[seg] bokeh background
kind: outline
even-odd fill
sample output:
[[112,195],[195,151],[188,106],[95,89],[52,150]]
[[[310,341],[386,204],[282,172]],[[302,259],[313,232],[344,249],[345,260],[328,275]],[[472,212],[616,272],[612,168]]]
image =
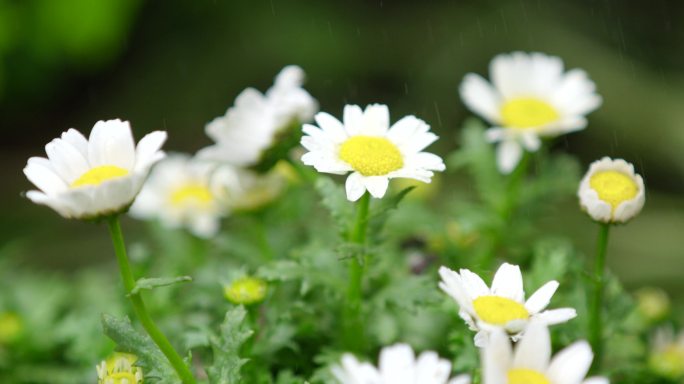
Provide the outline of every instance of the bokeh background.
[[[67,272],[111,259],[111,247],[103,229],[93,224],[63,220],[47,208],[35,206],[20,194],[32,187],[21,172],[29,155],[44,155],[43,145],[71,126],[88,133],[96,120],[115,118],[130,119],[137,137],[157,128],[169,131],[168,150],[193,152],[210,143],[202,128],[213,118],[223,114],[239,92],[250,85],[264,91],[282,66],[297,63],[308,73],[307,89],[319,100],[322,109],[339,116],[345,103],[387,103],[395,118],[412,113],[428,121],[442,138],[435,151],[444,155],[458,146],[457,136],[464,119],[470,115],[458,98],[457,87],[466,72],[486,73],[489,60],[498,53],[519,50],[544,52],[562,57],[569,68],[583,67],[597,84],[605,104],[590,116],[589,128],[556,141],[555,148],[578,155],[584,165],[604,155],[624,158],[634,163],[645,178],[648,190],[645,211],[631,224],[614,230],[608,263],[630,289],[646,284],[662,286],[681,301],[684,297],[684,9],[684,2],[659,0],[643,2],[615,0],[327,1],[296,1],[268,0],[246,1],[30,0],[22,1],[0,0],[0,199],[3,208],[0,217],[0,257],[13,257],[32,269]],[[572,237],[586,253],[591,254],[596,230],[570,199],[545,220],[549,229]]]

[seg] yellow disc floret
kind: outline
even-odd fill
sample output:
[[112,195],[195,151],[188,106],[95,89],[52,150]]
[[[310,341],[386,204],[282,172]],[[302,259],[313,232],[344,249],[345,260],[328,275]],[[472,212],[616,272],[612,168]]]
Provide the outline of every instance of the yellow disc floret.
[[186,205],[199,206],[205,206],[211,203],[214,199],[213,195],[209,189],[205,186],[200,184],[188,184],[173,190],[169,198],[172,205],[177,207]]
[[346,162],[356,171],[365,176],[381,176],[402,168],[403,166],[403,158],[401,153],[395,144],[383,137],[363,136],[360,135],[351,137],[342,144],[339,149],[339,155],[340,159]]
[[630,176],[618,171],[599,171],[592,175],[589,182],[591,188],[596,191],[600,199],[610,204],[613,211],[622,203],[632,199],[638,195],[638,185]]
[[558,120],[560,116],[558,112],[553,106],[546,102],[536,98],[523,97],[509,100],[503,104],[500,111],[502,120],[504,126],[512,128],[535,128],[540,127]]
[[534,370],[523,368],[518,368],[516,369],[512,369],[508,371],[508,384],[551,384],[550,380],[546,378],[546,376],[539,372]]
[[508,298],[497,296],[480,296],[473,301],[473,306],[475,311],[480,319],[488,323],[498,325],[504,325],[513,320],[527,320],[529,317],[529,313],[522,304]]
[[121,177],[128,175],[129,171],[121,167],[110,165],[105,165],[90,169],[71,184],[71,187],[92,186],[98,185],[105,181]]
[[248,305],[261,302],[265,297],[267,289],[267,285],[265,281],[261,279],[253,277],[242,277],[232,282],[231,284],[224,286],[224,295],[229,301],[235,304],[241,304]]

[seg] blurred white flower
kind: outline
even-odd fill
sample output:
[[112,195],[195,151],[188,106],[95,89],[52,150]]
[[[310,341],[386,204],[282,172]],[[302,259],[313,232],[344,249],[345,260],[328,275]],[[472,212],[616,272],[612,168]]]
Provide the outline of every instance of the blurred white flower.
[[201,150],[198,155],[203,158],[219,161],[238,166],[253,166],[261,160],[263,153],[275,145],[279,139],[279,135],[290,128],[311,120],[318,108],[316,100],[301,87],[304,81],[304,71],[298,66],[287,66],[277,75],[274,85],[264,94],[253,88],[248,88],[239,94],[233,106],[229,108],[224,116],[218,117],[209,123],[205,129],[208,136],[215,141],[215,144]]
[[581,207],[595,220],[606,223],[625,223],[638,214],[641,210],[645,202],[645,187],[641,176],[635,173],[633,165],[621,159],[612,159],[607,156],[597,161],[593,162],[580,184],[578,192]]
[[357,201],[367,190],[373,197],[380,198],[385,195],[390,178],[412,178],[426,183],[430,182],[434,171],[442,171],[446,168],[440,156],[421,151],[437,140],[437,136],[429,131],[430,127],[424,121],[412,116],[407,116],[390,126],[389,112],[386,105],[374,104],[366,107],[365,112],[357,105],[345,105],[343,123],[328,113],[321,112],[315,115],[317,126],[305,124],[303,130],[306,135],[302,139],[302,145],[309,151],[301,157],[304,164],[314,166],[318,172],[337,174],[344,174],[351,172],[346,181],[347,198],[351,201]]
[[684,332],[677,335],[671,327],[664,327],[656,330],[652,342],[652,350],[648,362],[650,369],[662,377],[668,378],[672,380],[676,380],[684,378]]
[[166,132],[158,131],[145,135],[136,148],[129,123],[118,120],[98,121],[93,128],[88,139],[74,129],[70,129],[46,145],[45,149],[48,158],[38,157],[30,158],[24,170],[25,175],[40,191],[30,191],[25,195],[35,203],[49,206],[65,218],[87,219],[116,213],[126,210],[135,198],[147,177],[150,167],[165,156],[160,149],[167,136]]
[[499,143],[497,150],[497,162],[501,173],[510,173],[517,165],[524,149],[531,152],[537,151],[540,146],[540,137],[555,136],[585,128],[587,124],[585,115],[599,107],[603,101],[595,91],[595,85],[583,70],[574,69],[564,73],[563,63],[560,58],[539,53],[514,52],[510,54],[500,54],[491,61],[489,69],[492,85],[480,76],[472,73],[466,75],[460,87],[461,98],[467,107],[487,120],[494,126],[487,131],[488,140]]
[[449,380],[451,372],[451,365],[449,361],[440,358],[435,352],[427,351],[416,357],[411,347],[405,344],[398,344],[385,348],[381,351],[378,368],[368,363],[361,363],[352,354],[345,354],[342,358],[341,365],[333,366],[332,373],[341,384],[447,384],[470,384],[470,378],[466,375],[461,375]]
[[439,284],[440,288],[454,299],[460,307],[459,314],[473,331],[479,331],[475,337],[475,344],[479,347],[485,347],[488,342],[488,336],[492,331],[503,329],[518,340],[528,321],[535,320],[550,325],[562,323],[576,317],[576,309],[566,308],[545,310],[559,285],[555,280],[547,282],[525,301],[522,275],[519,266],[503,263],[495,274],[491,288],[476,274],[466,269],[461,269],[459,273],[443,266],[438,270],[442,280]]
[[593,360],[593,354],[589,345],[586,341],[579,341],[560,351],[552,358],[551,342],[548,328],[543,324],[533,321],[529,325],[522,340],[518,343],[514,352],[507,335],[500,330],[493,331],[489,345],[482,350],[482,366],[483,384],[608,384],[609,380],[600,376],[584,380]]
[[153,169],[148,180],[145,184],[130,211],[131,216],[141,219],[158,219],[165,227],[176,228],[186,227],[195,235],[201,237],[210,237],[216,234],[220,226],[220,219],[227,214],[228,210],[223,202],[218,189],[212,186],[211,178],[216,166],[212,163],[193,158],[187,155],[173,154],[162,161]]

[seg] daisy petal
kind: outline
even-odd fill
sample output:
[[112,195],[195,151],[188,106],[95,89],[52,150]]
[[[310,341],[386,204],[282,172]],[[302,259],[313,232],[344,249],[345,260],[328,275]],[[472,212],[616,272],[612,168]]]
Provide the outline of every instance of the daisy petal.
[[572,308],[559,308],[557,309],[549,310],[542,312],[535,316],[535,318],[544,323],[548,325],[553,325],[563,323],[576,317],[577,315],[576,310]]
[[525,308],[531,313],[537,313],[541,311],[547,307],[552,297],[560,284],[556,281],[549,281],[536,291],[533,295],[529,297],[525,304]]
[[556,354],[550,364],[547,373],[549,379],[555,384],[575,384],[580,383],[587,373],[591,365],[593,358],[593,354],[588,343],[584,341],[580,341],[573,344]]
[[545,325],[537,322],[532,322],[528,326],[522,339],[517,345],[513,362],[514,368],[526,368],[541,372],[545,371],[549,363],[551,355],[551,342],[549,330]]
[[518,302],[523,302],[524,298],[524,294],[522,276],[519,266],[506,263],[504,263],[498,269],[494,277],[491,288],[491,294],[508,298]]
[[353,172],[347,177],[346,181],[345,186],[348,201],[356,201],[363,195],[366,190],[365,184],[363,180],[363,176],[357,172]]

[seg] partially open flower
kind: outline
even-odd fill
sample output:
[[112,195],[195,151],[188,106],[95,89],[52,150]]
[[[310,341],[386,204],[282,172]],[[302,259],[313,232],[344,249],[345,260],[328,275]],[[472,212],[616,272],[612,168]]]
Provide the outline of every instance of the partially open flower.
[[163,225],[172,228],[186,227],[195,235],[201,237],[210,237],[216,234],[220,225],[220,219],[228,213],[225,205],[220,200],[220,191],[211,185],[211,177],[216,165],[180,154],[173,154],[159,163],[153,170],[130,211],[132,216],[142,219],[158,218]]
[[224,295],[229,301],[235,304],[249,305],[258,303],[264,300],[267,292],[267,284],[264,280],[254,277],[245,276],[237,279],[224,286]]
[[361,363],[352,354],[345,354],[342,358],[341,364],[332,368],[333,376],[342,384],[447,384],[467,384],[471,382],[468,375],[460,375],[450,380],[451,364],[446,360],[439,357],[435,352],[427,351],[416,357],[414,352],[410,346],[405,344],[398,344],[385,348],[381,351],[378,368],[368,363]]
[[684,332],[676,336],[673,328],[658,328],[652,340],[652,350],[648,362],[650,369],[660,376],[673,380],[679,380],[684,378]]
[[35,203],[49,206],[65,218],[88,219],[118,213],[126,210],[134,200],[147,177],[150,167],[165,156],[160,149],[167,136],[166,132],[158,131],[145,135],[136,147],[129,123],[118,120],[98,121],[93,128],[88,139],[74,129],[70,129],[44,147],[49,158],[37,157],[30,158],[24,170],[26,176],[41,191],[30,191],[25,195]]
[[488,342],[488,336],[493,330],[502,329],[517,339],[529,321],[534,320],[549,325],[563,323],[575,317],[576,313],[575,309],[569,308],[562,308],[550,310],[545,310],[559,285],[557,281],[549,281],[540,288],[525,301],[522,275],[519,267],[504,262],[496,273],[490,289],[479,276],[467,269],[461,269],[458,273],[442,266],[439,271],[442,279],[438,286],[456,301],[460,308],[459,314],[469,326],[471,330],[478,331],[474,343],[479,347],[485,347]]
[[540,146],[540,137],[551,137],[585,128],[587,122],[585,116],[603,103],[601,97],[595,93],[595,85],[583,70],[575,69],[565,72],[562,59],[540,53],[515,52],[510,54],[499,54],[491,61],[489,69],[492,85],[480,76],[472,73],[466,75],[460,87],[461,98],[468,108],[488,120],[494,126],[486,132],[489,141],[498,142],[497,155],[498,167],[502,173],[510,173],[516,166],[521,158],[523,149],[532,152],[537,151]]
[[143,374],[142,369],[134,365],[137,360],[135,355],[124,353],[115,353],[105,361],[103,361],[96,367],[98,376],[98,384],[143,384]]
[[429,183],[435,171],[442,171],[446,168],[441,157],[422,150],[437,140],[437,136],[431,132],[428,124],[413,116],[407,116],[390,126],[389,110],[386,105],[375,104],[367,106],[365,110],[355,105],[345,105],[343,123],[324,111],[315,115],[317,126],[305,124],[303,129],[306,134],[300,143],[309,151],[301,157],[304,164],[315,167],[319,172],[343,175],[351,172],[346,181],[347,200],[356,201],[367,191],[375,198],[384,197],[391,178],[409,178]]
[[580,184],[578,194],[581,206],[594,220],[605,223],[625,223],[638,214],[643,207],[645,200],[645,188],[641,176],[635,173],[633,165],[621,159],[613,159],[605,157],[600,160],[593,162]]
[[640,314],[646,319],[650,321],[655,322],[663,319],[667,316],[671,309],[670,299],[665,291],[656,287],[643,287],[636,291],[634,294],[637,304],[637,308]]
[[198,154],[202,158],[223,162],[236,166],[253,166],[260,162],[267,151],[279,144],[282,135],[288,134],[290,130],[299,129],[301,123],[310,121],[319,106],[316,101],[302,86],[305,77],[303,69],[296,66],[287,66],[277,75],[274,85],[264,94],[253,88],[247,88],[237,96],[234,105],[229,108],[224,116],[218,117],[206,125],[206,134],[214,140],[215,144],[201,150]]
[[551,342],[548,328],[543,324],[536,322],[531,322],[523,337],[514,351],[507,336],[499,330],[492,333],[489,345],[482,352],[483,368],[483,384],[609,384],[608,379],[601,377],[585,378],[593,359],[593,354],[589,345],[586,341],[579,341],[562,350],[552,357]]

